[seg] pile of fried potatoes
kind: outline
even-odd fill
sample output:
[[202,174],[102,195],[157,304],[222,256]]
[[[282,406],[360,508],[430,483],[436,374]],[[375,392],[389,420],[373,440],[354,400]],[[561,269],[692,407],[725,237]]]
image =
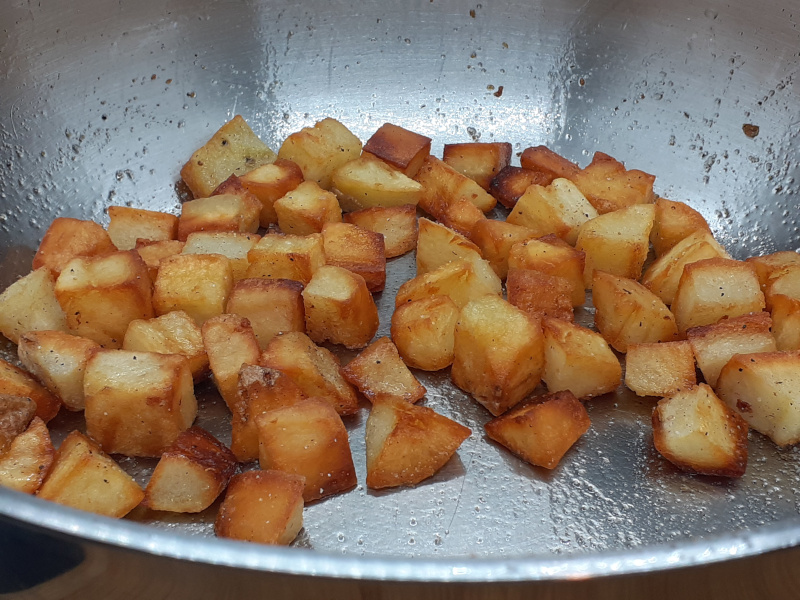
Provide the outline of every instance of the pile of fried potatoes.
[[[0,361],[0,484],[79,509],[121,518],[140,504],[157,511],[201,512],[223,495],[214,529],[221,537],[288,545],[302,528],[304,504],[349,490],[358,484],[344,418],[372,404],[366,427],[367,487],[375,489],[418,484],[442,468],[472,431],[418,403],[427,393],[412,371],[450,369],[452,381],[491,413],[485,435],[530,464],[552,470],[592,424],[582,401],[615,391],[622,382],[621,354],[626,356],[625,385],[639,396],[657,397],[652,417],[654,447],[671,463],[689,472],[739,478],[746,470],[749,426],[783,446],[800,442],[800,257],[789,251],[735,261],[715,239],[701,214],[683,203],[660,198],[653,192],[655,178],[599,152],[584,169],[542,146],[527,148],[513,167],[510,143],[447,144],[441,160],[430,154],[431,139],[387,122],[364,144],[341,123],[329,118],[289,136],[276,155],[238,115],[193,154],[180,173],[195,198],[182,203],[179,215],[121,206],[108,207],[109,226],[71,218],[56,218],[43,237],[30,271],[0,294],[0,332],[17,345],[20,367]],[[231,447],[194,425],[198,409],[193,386],[210,376],[231,412]],[[373,295],[385,288],[387,260],[416,250],[416,275],[398,288],[390,336],[375,339],[380,320]],[[85,414],[85,433],[73,430],[56,451],[46,425],[61,409]],[[160,459],[144,491],[114,460],[113,455]],[[574,323],[574,309],[585,303],[591,289],[596,331]],[[330,344],[361,352],[343,367]],[[549,393],[530,397],[542,382]]]

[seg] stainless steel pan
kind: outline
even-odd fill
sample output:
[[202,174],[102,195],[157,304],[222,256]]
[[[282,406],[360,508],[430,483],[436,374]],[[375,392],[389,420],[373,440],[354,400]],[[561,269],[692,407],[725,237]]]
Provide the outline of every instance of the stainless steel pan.
[[[192,152],[232,115],[243,114],[263,139],[276,148],[287,134],[328,115],[338,118],[364,140],[383,122],[392,121],[433,137],[437,154],[444,142],[510,140],[517,150],[542,143],[583,164],[598,149],[657,176],[656,192],[698,207],[735,257],[800,246],[798,215],[800,100],[795,84],[800,68],[800,7],[792,2],[711,1],[470,2],[427,0],[401,4],[361,1],[311,2],[101,2],[88,0],[40,5],[14,0],[0,5],[0,254],[2,287],[26,270],[46,226],[58,215],[105,220],[104,208],[112,203],[176,210],[178,169]],[[589,402],[593,428],[553,474],[527,467],[484,439],[485,414],[440,376],[428,376],[428,405],[473,427],[474,433],[443,472],[416,489],[377,493],[364,488],[309,506],[299,548],[279,549],[249,546],[210,538],[209,514],[190,519],[137,513],[133,521],[109,521],[0,490],[2,592],[17,589],[20,597],[232,597],[256,591],[307,597],[361,594],[365,597],[529,597],[640,597],[792,597],[796,577],[789,568],[800,541],[799,455],[751,433],[749,472],[738,482],[687,476],[670,467],[653,450],[648,426],[651,403],[622,394]],[[359,479],[364,480],[363,416],[348,422]],[[393,279],[379,301],[386,311],[411,259],[392,262]],[[221,428],[223,410],[209,393],[203,425]],[[152,463],[122,463],[144,482]],[[77,423],[65,417],[57,424],[62,432]]]

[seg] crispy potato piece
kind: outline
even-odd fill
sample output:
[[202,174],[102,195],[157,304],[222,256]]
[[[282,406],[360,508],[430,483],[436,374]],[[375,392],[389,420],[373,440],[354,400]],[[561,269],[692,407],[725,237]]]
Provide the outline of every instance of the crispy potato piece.
[[274,202],[294,189],[304,181],[302,171],[298,165],[290,160],[276,159],[274,163],[263,165],[244,174],[239,179],[242,185],[261,202],[262,207],[259,219],[261,227],[267,227],[278,222],[278,218],[274,208]]
[[254,233],[258,230],[261,208],[261,203],[250,193],[243,194],[221,194],[208,197],[204,197],[185,202],[181,206],[181,213],[178,224],[178,239],[185,242],[189,235],[196,232],[229,232]]
[[15,438],[26,430],[36,413],[37,406],[35,402],[27,397],[5,394],[0,394],[0,455],[8,450]]
[[72,431],[62,443],[56,454],[51,468],[37,495],[41,498],[77,509],[115,518],[123,517],[139,504],[144,497],[144,493],[137,483],[90,439],[78,431]]
[[233,476],[215,522],[215,532],[217,536],[245,541],[276,545],[288,545],[296,538],[303,525],[303,496],[304,481],[303,477],[277,471],[250,471]]
[[142,504],[153,510],[186,513],[198,513],[209,507],[224,490],[236,470],[236,458],[230,450],[205,430],[198,427],[192,427],[180,434],[164,452],[154,470],[146,488]]
[[118,250],[134,250],[138,239],[153,241],[163,241],[176,239],[177,233],[178,218],[174,215],[167,213],[123,206],[110,206],[107,210],[110,219],[107,233]]
[[92,221],[61,217],[53,220],[45,234],[33,260],[32,269],[36,270],[42,267],[46,267],[56,276],[60,273],[66,264],[76,257],[83,256],[89,257],[96,256],[102,256],[117,252],[116,248],[108,234],[100,225]]
[[413,178],[430,152],[431,144],[431,139],[418,133],[412,132],[401,127],[390,123],[385,123],[370,138],[363,148],[364,152],[371,154],[402,171],[407,176]]
[[368,417],[366,428],[367,486],[374,489],[416,484],[432,476],[447,463],[459,447],[472,433],[470,429],[426,407],[413,405],[400,399],[383,398],[375,402]]
[[444,206],[458,200],[467,200],[484,213],[493,209],[497,201],[474,181],[463,175],[436,157],[428,156],[414,178],[422,185],[422,191],[418,206],[438,219],[438,213],[443,211]]
[[565,454],[589,428],[591,423],[585,408],[570,391],[560,391],[535,398],[486,423],[485,429],[489,437],[504,446],[518,457],[533,465],[553,470]]
[[578,237],[579,228],[588,221],[597,217],[598,213],[573,183],[567,179],[559,178],[554,180],[546,187],[539,185],[532,185],[526,189],[507,218],[508,223],[527,227],[536,238],[553,233],[574,246]]
[[418,204],[422,193],[422,185],[373,155],[366,153],[360,157],[337,168],[332,175],[332,185],[342,209],[348,212],[373,207],[388,207]]
[[322,397],[332,404],[340,415],[355,414],[358,410],[358,399],[354,389],[341,374],[339,359],[327,349],[316,346],[308,336],[299,332],[290,332],[274,338],[261,356],[259,365],[279,370],[287,374],[308,397]]
[[61,404],[61,400],[36,381],[29,373],[5,361],[0,360],[0,394],[29,398],[36,403],[36,415],[46,423],[50,421],[59,411]]
[[54,460],[55,452],[47,427],[40,418],[34,417],[27,429],[15,437],[6,451],[0,455],[0,486],[10,488],[28,494],[34,494],[41,486]]
[[0,296],[0,332],[12,342],[18,343],[21,335],[28,331],[47,330],[68,331],[66,317],[55,295],[55,278],[48,269],[43,267],[33,271],[12,283]]
[[713,258],[699,261],[686,265],[671,307],[680,333],[692,327],[712,324],[724,317],[730,318],[754,312],[761,312],[765,307],[765,301],[754,268],[746,263],[724,258]]
[[326,264],[344,268],[363,277],[370,292],[378,292],[384,289],[386,278],[386,256],[383,236],[379,234],[349,223],[326,223],[322,230],[323,242]]
[[233,278],[232,269],[228,258],[217,254],[179,254],[162,260],[154,285],[153,304],[157,315],[161,315],[178,310],[184,311],[201,326],[208,319],[223,313],[229,295],[233,287]]
[[656,256],[660,257],[671,249],[679,242],[695,232],[702,231],[712,234],[710,228],[706,220],[699,212],[682,202],[671,201],[664,198],[658,198],[655,203],[655,220],[650,235],[650,240],[653,245]]
[[460,309],[470,301],[488,294],[497,296],[501,295],[494,285],[487,285],[486,280],[477,275],[474,263],[464,260],[456,260],[447,263],[430,272],[415,277],[401,285],[396,295],[395,302],[396,307],[408,302],[435,295],[445,295],[450,297]]
[[418,227],[415,206],[409,204],[395,207],[374,207],[348,213],[343,215],[343,221],[383,235],[385,248],[385,255],[387,259],[402,255],[415,248],[418,231]]
[[512,152],[512,144],[505,142],[474,142],[470,143],[444,144],[443,161],[460,173],[475,181],[485,190],[489,191],[492,180],[502,169],[509,165]]
[[626,386],[639,396],[670,396],[678,392],[686,390],[697,384],[695,358],[690,343],[684,340],[673,342],[630,344],[627,350],[625,380]]
[[200,328],[194,320],[185,311],[174,311],[149,320],[135,320],[130,323],[124,337],[122,349],[135,352],[152,352],[162,354],[175,354],[184,356],[188,362],[191,373],[195,382],[202,380],[207,374],[209,367],[209,360],[203,344],[202,334]]
[[527,396],[540,382],[544,366],[544,343],[540,322],[498,297],[489,294],[473,301],[462,308],[454,333],[454,357],[451,373],[452,381],[460,388],[469,393],[495,416],[501,414]]
[[339,415],[329,402],[322,398],[310,397],[288,407],[277,408],[256,416],[259,444],[259,463],[262,469],[274,469],[302,476],[306,479],[302,498],[306,503],[351,489],[357,482],[347,431]]
[[93,340],[107,348],[120,348],[129,323],[136,319],[146,319],[154,316],[152,286],[146,266],[136,251],[128,251],[97,257],[78,257],[68,263],[56,281],[55,294],[66,315],[68,328],[76,334]]
[[588,398],[612,392],[621,384],[621,364],[604,338],[596,332],[569,322],[546,317],[542,322],[544,337],[544,369],[542,377],[550,392],[568,390],[578,398]]
[[331,189],[332,175],[336,168],[359,157],[363,144],[341,122],[331,118],[326,118],[311,127],[307,127],[287,137],[279,150],[278,158],[294,161],[302,170],[305,180],[315,182],[324,189]]
[[551,177],[551,179],[560,178],[573,179],[580,172],[579,166],[542,145],[535,147],[530,147],[525,149],[520,157],[520,163],[523,168],[545,174]]
[[666,306],[657,296],[635,281],[595,270],[593,284],[593,301],[595,308],[595,324],[599,331],[614,349],[624,354],[631,343],[650,343],[671,341],[677,338],[677,328],[674,316]]
[[158,457],[182,432],[191,426],[197,414],[197,406],[189,364],[184,356],[120,350],[101,350],[93,354],[86,364],[84,380],[86,431],[106,452],[123,454],[129,456]]
[[715,386],[721,369],[734,355],[777,351],[776,341],[771,332],[772,320],[768,312],[759,312],[721,320],[715,324],[691,328],[685,332],[706,382],[713,387]]
[[399,305],[393,313],[391,323],[391,337],[405,363],[410,367],[428,371],[435,371],[448,367],[453,362],[455,328],[459,313],[459,308],[449,296],[441,295],[433,295]]
[[21,364],[52,393],[59,398],[67,409],[75,411],[84,409],[84,374],[87,361],[101,346],[94,341],[86,338],[71,335],[58,331],[32,331],[21,336],[18,346],[18,354]]
[[307,285],[316,270],[325,263],[323,238],[321,234],[313,234],[306,236],[302,236],[275,234],[266,234],[248,254],[248,258],[250,265],[246,273],[246,278],[285,279],[292,279]]
[[396,347],[388,337],[381,337],[365,349],[342,370],[344,377],[362,393],[372,404],[385,398],[402,400],[414,403],[425,396],[426,390],[414,376],[402,360]]
[[343,345],[349,349],[364,348],[375,335],[379,325],[379,318],[377,308],[363,277],[346,269],[330,265],[323,265],[316,271],[302,293],[305,310],[306,331],[309,337],[317,343],[329,342]]
[[800,264],[800,253],[791,250],[787,251],[781,251],[766,255],[751,257],[745,260],[756,269],[762,289],[766,288],[771,279],[781,276],[787,271]]
[[773,334],[776,340],[777,350],[800,350],[800,300],[779,294],[771,296],[772,308]]
[[479,249],[482,255],[488,262],[501,280],[507,279],[508,271],[508,262],[511,249],[515,243],[535,238],[532,231],[525,227],[498,220],[484,219],[474,225],[470,238]]
[[655,202],[655,195],[653,191],[654,176],[638,170],[629,170],[625,168],[624,164],[601,152],[596,152],[590,164],[570,178],[601,215],[637,204],[648,204]]
[[244,278],[249,266],[248,253],[260,241],[260,236],[252,233],[224,232],[194,232],[189,235],[181,252],[183,254],[218,254],[229,258],[234,283]]
[[185,244],[184,242],[177,240],[169,240],[158,242],[150,242],[139,239],[136,244],[136,251],[141,257],[147,267],[151,281],[155,282],[161,262],[165,258],[181,253]]
[[771,309],[772,305],[772,298],[777,295],[783,295],[800,300],[800,264],[795,264],[787,267],[781,274],[773,276],[766,285],[764,292],[767,306]]
[[737,411],[752,428],[767,436],[780,446],[792,445],[800,442],[800,404],[797,399],[800,388],[800,351],[734,355],[721,370],[715,390],[717,394],[728,406]]
[[570,297],[574,307],[582,306],[586,299],[584,283],[585,252],[575,249],[554,236],[546,236],[539,239],[533,239],[520,242],[513,245],[510,252],[508,261],[509,269],[531,269],[550,275],[561,277],[570,282],[571,288]]
[[291,331],[305,332],[305,312],[302,295],[304,285],[297,281],[286,279],[243,279],[236,283],[226,305],[226,312],[244,317],[249,321],[261,349],[265,349],[270,341],[277,335]]
[[516,268],[509,270],[506,286],[508,302],[535,318],[551,317],[571,322],[575,320],[571,296],[573,288],[572,284],[562,277],[547,274],[536,270]]
[[544,172],[512,166],[505,166],[493,179],[490,184],[489,191],[501,204],[507,208],[513,209],[519,199],[531,185],[547,186],[553,181],[554,177]]
[[717,397],[707,384],[687,388],[659,401],[652,415],[654,446],[665,458],[682,470],[707,475],[730,477],[741,477],[746,470],[748,453],[748,424]]
[[246,318],[231,314],[222,314],[207,320],[202,327],[203,344],[208,355],[210,367],[213,374],[215,384],[222,397],[233,414],[239,410],[238,382],[241,366],[247,364],[256,364],[259,360],[261,352],[253,330]]
[[181,176],[196,198],[209,196],[216,188],[232,174],[241,175],[262,165],[274,162],[276,154],[259,139],[240,115],[236,115],[233,119],[222,126],[205,145],[195,151],[190,159],[181,170]]
[[284,196],[275,201],[274,208],[278,217],[278,223],[282,232],[295,235],[306,235],[314,233],[321,233],[324,224],[342,222],[342,212],[337,199],[334,194],[321,188],[315,181],[305,181]]
[[579,227],[575,249],[584,251],[586,255],[584,282],[587,288],[591,286],[593,271],[598,270],[638,281],[642,274],[642,268],[649,250],[649,237],[654,221],[655,210],[653,205],[634,205],[607,213],[587,221]]

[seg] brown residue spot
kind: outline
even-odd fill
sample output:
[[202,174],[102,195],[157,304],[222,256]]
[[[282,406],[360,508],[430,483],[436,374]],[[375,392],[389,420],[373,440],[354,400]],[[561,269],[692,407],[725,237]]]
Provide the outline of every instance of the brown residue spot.
[[493,95],[498,98],[502,96],[504,88],[504,86],[500,85],[497,90]]
[[737,404],[736,405],[738,410],[742,413],[752,413],[752,408],[749,403],[746,402],[742,400],[737,400]]
[[476,18],[476,11],[473,9],[472,8],[469,12],[471,18]]
[[743,133],[748,137],[752,139],[758,136],[760,131],[760,127],[756,125],[750,124],[744,124],[742,127]]

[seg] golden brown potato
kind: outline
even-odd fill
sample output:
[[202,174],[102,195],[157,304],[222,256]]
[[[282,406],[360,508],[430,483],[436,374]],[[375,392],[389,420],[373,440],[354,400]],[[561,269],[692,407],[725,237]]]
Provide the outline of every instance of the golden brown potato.
[[462,308],[454,333],[454,359],[450,375],[455,385],[469,393],[495,416],[501,414],[524,398],[539,384],[544,366],[544,345],[541,323],[502,299],[492,295],[487,295],[472,301]]
[[57,451],[50,471],[38,492],[38,497],[77,509],[115,518],[123,517],[139,504],[144,497],[144,493],[137,483],[108,456],[90,439],[78,431],[73,431],[67,436]]
[[690,343],[684,340],[673,342],[630,344],[627,350],[625,380],[626,386],[639,396],[670,396],[680,391],[686,390],[697,384],[695,358]]
[[383,161],[366,152],[360,157],[337,168],[332,175],[332,185],[342,209],[348,212],[373,207],[388,207],[418,204],[422,193],[422,185]]
[[624,164],[603,153],[596,152],[591,163],[570,178],[577,186],[599,213],[603,214],[638,204],[648,204],[654,202],[655,197],[653,186],[656,177],[638,170],[629,170],[625,168]]
[[201,326],[208,319],[223,313],[229,295],[233,286],[233,278],[232,269],[228,258],[217,254],[180,254],[162,260],[154,285],[153,304],[157,315],[162,315],[174,311],[184,311]]
[[523,168],[548,175],[551,179],[560,178],[572,179],[580,170],[578,166],[544,146],[526,148],[520,156],[520,163]]
[[395,298],[396,308],[405,303],[435,295],[444,295],[450,297],[458,307],[462,307],[470,301],[488,294],[497,296],[501,295],[492,281],[491,286],[478,274],[474,263],[464,260],[456,260],[445,264],[432,271],[409,280],[400,286]]
[[454,348],[454,333],[460,309],[448,295],[432,295],[397,306],[392,316],[391,327],[391,337],[405,363],[410,367],[428,371],[434,371],[446,368],[452,364]]
[[150,242],[139,239],[136,245],[136,251],[146,264],[151,281],[155,282],[162,259],[181,253],[185,244],[184,242],[177,240],[169,240],[158,242]]
[[778,350],[800,350],[800,300],[783,295],[777,294],[772,296],[772,310],[773,332]]
[[505,166],[493,179],[490,184],[489,191],[501,204],[507,208],[513,209],[519,199],[531,185],[547,186],[553,181],[554,177],[544,172],[512,166]]
[[551,275],[530,269],[517,268],[509,270],[506,285],[508,302],[535,318],[551,317],[571,322],[575,320],[571,296],[574,287],[569,281],[561,277]]
[[307,284],[316,270],[325,263],[323,239],[321,234],[313,234],[306,236],[285,235],[272,233],[263,236],[256,246],[247,254],[250,265],[246,273],[246,278],[285,279],[291,279]]
[[260,166],[242,175],[239,179],[242,185],[261,202],[262,207],[259,220],[261,227],[267,228],[271,224],[277,224],[278,218],[274,208],[274,202],[294,189],[304,181],[302,171],[298,165],[291,161],[283,159],[276,159],[274,163]]
[[653,245],[656,256],[660,257],[667,252],[679,242],[695,232],[704,231],[711,234],[710,228],[704,217],[700,213],[683,202],[670,201],[664,198],[658,198],[655,203],[655,220],[650,235],[650,240]]
[[6,452],[16,437],[25,431],[35,416],[37,406],[35,402],[29,398],[21,396],[4,394],[0,394],[0,455]]
[[226,232],[204,232],[192,232],[187,238],[181,252],[183,254],[218,254],[229,258],[234,283],[244,278],[249,266],[248,253],[260,241],[260,236],[252,233]]
[[12,283],[0,296],[0,332],[12,342],[18,343],[21,335],[29,331],[46,330],[68,331],[66,317],[55,295],[55,278],[48,269],[43,267],[35,270]]
[[415,403],[425,395],[426,390],[411,372],[401,358],[397,348],[388,337],[381,337],[365,349],[342,370],[344,377],[362,393],[370,402],[374,403],[382,399],[397,399]]
[[476,225],[487,218],[480,209],[467,199],[463,198],[454,198],[456,199],[441,203],[431,208],[431,215],[438,220],[441,224],[454,230],[467,237],[470,237]]
[[262,469],[274,469],[305,477],[303,496],[305,503],[351,489],[357,482],[346,428],[333,406],[325,399],[310,397],[291,406],[278,408],[256,416],[259,444],[259,462]]
[[323,189],[314,181],[305,181],[284,196],[275,201],[274,208],[277,215],[279,227],[283,233],[295,235],[306,235],[314,233],[321,233],[324,224],[342,222],[342,212],[335,194]]
[[248,471],[237,475],[232,478],[215,522],[215,534],[220,537],[272,545],[288,545],[296,538],[303,525],[303,477],[277,471]]
[[416,484],[432,476],[446,464],[464,440],[472,434],[471,430],[428,408],[414,405],[399,399],[384,399],[375,402],[370,412],[366,427],[367,487],[374,489]]
[[407,176],[413,178],[430,152],[431,144],[431,139],[427,137],[390,123],[385,123],[370,138],[363,148],[364,152],[371,154],[402,171]]
[[762,289],[765,289],[771,279],[781,276],[789,270],[800,264],[800,253],[790,250],[788,251],[781,251],[766,255],[757,256],[746,259],[746,262],[752,265],[756,270]]
[[141,239],[151,241],[161,241],[177,239],[177,232],[178,218],[174,215],[167,213],[123,206],[110,206],[107,210],[110,219],[107,233],[118,250],[133,250],[136,246],[136,240]]
[[208,197],[204,197],[185,202],[181,206],[181,213],[178,224],[178,239],[185,242],[189,235],[196,232],[229,232],[254,233],[258,230],[260,214],[262,207],[260,201],[248,192],[240,194],[221,194]]
[[492,180],[502,169],[509,165],[512,152],[512,144],[504,142],[472,142],[468,143],[445,144],[443,151],[443,161],[460,173],[475,181],[485,190],[489,191]]
[[514,244],[510,250],[508,264],[510,269],[528,269],[563,278],[570,282],[571,288],[570,298],[574,307],[582,306],[586,299],[584,281],[585,253],[573,248],[555,236],[546,236],[539,239],[532,239]]
[[387,259],[402,255],[415,248],[418,231],[415,205],[406,204],[401,206],[389,207],[374,207],[348,213],[343,215],[343,222],[353,224],[370,231],[383,235],[385,248],[385,255]]
[[463,175],[436,157],[428,156],[415,176],[415,180],[421,184],[423,189],[418,206],[438,219],[437,213],[441,210],[441,204],[448,204],[459,199],[468,201],[485,213],[493,209],[497,201],[474,181]]
[[326,223],[322,230],[323,242],[326,264],[344,268],[363,277],[370,292],[378,292],[384,289],[386,277],[386,256],[383,236],[379,234],[349,223]]
[[5,361],[0,360],[0,394],[28,398],[36,403],[36,415],[46,423],[50,421],[59,411],[62,401],[39,383],[27,372]]
[[709,386],[701,384],[687,388],[659,401],[652,415],[654,446],[665,458],[682,470],[707,475],[730,477],[741,477],[746,470],[748,453],[748,424],[720,400]]
[[535,237],[529,228],[502,221],[490,219],[484,219],[475,224],[469,239],[479,248],[482,255],[489,263],[500,279],[506,279],[508,272],[508,262],[511,249],[515,243],[531,239]]
[[92,221],[61,217],[53,220],[45,234],[33,260],[32,267],[35,270],[46,266],[56,277],[68,262],[76,257],[83,256],[87,257],[102,256],[117,252],[116,248],[108,234],[100,225]]
[[51,467],[55,453],[47,427],[40,418],[34,417],[27,429],[14,438],[9,447],[4,453],[0,454],[0,486],[10,488],[28,494],[34,494],[41,486]]
[[158,457],[182,432],[191,426],[198,412],[191,372],[184,356],[120,350],[106,350],[100,349],[87,362],[84,379],[86,431],[106,452],[123,454],[127,456]]
[[787,267],[782,273],[774,275],[766,284],[764,292],[767,306],[772,309],[772,298],[777,295],[783,295],[800,300],[800,264],[796,264]]
[[272,338],[282,333],[292,331],[305,332],[305,311],[302,298],[303,284],[297,281],[286,279],[243,279],[236,283],[228,299],[225,312],[243,317],[249,321],[261,349],[265,349]]
[[489,437],[504,446],[517,456],[533,465],[553,470],[565,454],[589,428],[591,423],[585,408],[570,391],[562,391],[537,397],[486,423],[485,429]]
[[211,505],[227,486],[236,469],[236,458],[231,451],[210,434],[199,427],[192,427],[180,434],[164,452],[154,470],[146,488],[142,504],[153,510],[186,513],[195,513],[203,511]]

